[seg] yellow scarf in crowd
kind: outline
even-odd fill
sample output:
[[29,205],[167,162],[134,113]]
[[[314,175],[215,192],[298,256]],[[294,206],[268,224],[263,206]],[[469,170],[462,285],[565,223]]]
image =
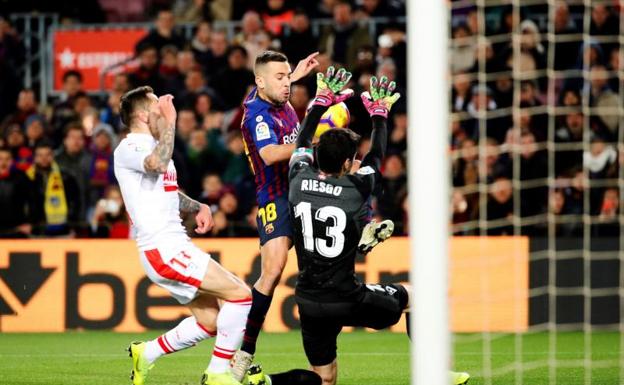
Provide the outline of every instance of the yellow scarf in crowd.
[[[46,225],[61,225],[67,223],[68,208],[61,172],[59,166],[53,161],[49,175],[48,176],[44,200],[44,209],[46,217]],[[25,172],[31,180],[35,180],[35,165],[33,165]]]

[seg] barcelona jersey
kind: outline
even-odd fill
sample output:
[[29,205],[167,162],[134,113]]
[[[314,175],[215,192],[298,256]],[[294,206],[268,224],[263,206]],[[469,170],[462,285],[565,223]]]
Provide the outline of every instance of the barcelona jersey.
[[257,202],[260,208],[282,197],[287,198],[288,190],[288,160],[270,165],[266,165],[260,156],[259,152],[264,146],[271,145],[289,144],[295,142],[299,131],[299,122],[295,110],[289,102],[279,106],[274,105],[260,98],[255,87],[246,98],[243,104],[244,114],[241,126],[241,130],[247,156],[255,178]]

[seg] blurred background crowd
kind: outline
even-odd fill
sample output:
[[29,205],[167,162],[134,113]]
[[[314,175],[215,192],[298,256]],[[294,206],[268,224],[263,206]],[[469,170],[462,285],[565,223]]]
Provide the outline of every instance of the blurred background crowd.
[[[119,118],[119,101],[124,92],[136,86],[151,85],[157,94],[173,93],[178,115],[174,156],[180,188],[194,198],[211,206],[216,224],[209,237],[256,236],[255,188],[240,134],[242,114],[241,102],[254,84],[253,65],[256,54],[267,49],[281,50],[293,65],[314,51],[319,51],[319,72],[331,65],[345,66],[354,72],[353,88],[360,92],[367,88],[371,75],[385,76],[405,86],[405,1],[381,0],[348,1],[344,0],[305,1],[267,0],[257,1],[215,0],[65,1],[62,5],[41,1],[9,2],[2,12],[59,11],[62,25],[107,22],[150,22],[150,32],[136,44],[137,66],[129,71],[117,74],[105,95],[84,92],[82,73],[72,70],[62,73],[62,94],[41,105],[36,91],[24,88],[19,77],[19,69],[24,57],[23,37],[7,16],[0,20],[0,86],[2,90],[0,120],[0,237],[54,236],[127,238],[132,235],[114,175],[112,154],[116,145],[128,132]],[[402,209],[396,198],[405,195],[406,114],[404,104],[396,107],[390,121],[393,128],[389,154],[386,162],[387,192],[376,204],[381,215],[402,217]],[[292,86],[291,103],[302,120],[315,89],[314,77],[310,76]],[[370,135],[370,119],[359,98],[348,101],[352,127],[365,136]],[[226,20],[240,21],[234,37],[213,25]],[[193,23],[193,37],[186,39],[179,26]],[[373,34],[366,24],[372,17],[382,21]],[[311,21],[319,19],[328,21],[323,27],[313,30]],[[368,140],[362,142],[362,151],[366,151]],[[186,218],[190,229],[194,218]]]
[[[359,92],[366,89],[371,75],[386,76],[399,84],[399,91],[405,96],[406,77],[405,0],[135,0],[77,0],[54,4],[38,0],[0,1],[2,12],[60,12],[61,24],[150,22],[151,32],[136,45],[137,67],[116,75],[105,96],[84,93],[80,72],[64,72],[62,95],[41,106],[35,91],[23,88],[18,73],[24,50],[21,33],[5,16],[0,23],[0,236],[129,237],[130,231],[112,169],[112,151],[127,132],[119,117],[119,98],[130,88],[150,84],[157,94],[173,93],[178,113],[174,158],[181,188],[192,197],[211,206],[217,224],[209,236],[255,236],[255,191],[240,135],[241,102],[254,83],[252,65],[256,55],[267,48],[285,52],[292,65],[318,49],[321,72],[331,65],[345,66],[354,73],[352,88]],[[451,1],[451,84],[449,95],[453,195],[450,199],[454,234],[508,234],[580,236],[587,227],[596,236],[619,236],[623,101],[619,6],[608,1],[590,6],[560,1],[522,6],[492,5],[476,7],[474,1]],[[375,216],[394,219],[399,235],[408,232],[406,172],[407,120],[404,96],[390,115],[389,151],[383,165],[383,191],[373,203]],[[358,98],[346,102],[351,114],[350,127],[364,136],[360,153],[367,151],[370,121]],[[301,120],[315,88],[313,76],[292,85],[291,102]],[[228,20],[240,21],[233,36],[214,26]],[[192,37],[187,39],[178,27],[192,23]],[[46,206],[52,199],[61,201],[58,211]],[[328,21],[319,28],[313,28],[315,20]],[[374,31],[368,28],[373,19],[377,25]]]

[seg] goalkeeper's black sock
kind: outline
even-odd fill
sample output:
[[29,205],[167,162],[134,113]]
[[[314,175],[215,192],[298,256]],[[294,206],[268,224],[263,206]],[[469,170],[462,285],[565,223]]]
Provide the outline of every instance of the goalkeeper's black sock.
[[281,373],[273,374],[269,375],[272,385],[321,385],[322,381],[321,377],[316,373],[312,371],[301,369],[295,369],[290,371]]
[[406,312],[405,314],[406,320],[406,329],[408,337],[411,339],[411,331],[410,312]]
[[268,296],[263,294],[254,288],[252,290],[252,305],[247,320],[245,333],[241,347],[241,350],[253,355],[256,350],[256,341],[257,339],[272,301],[272,296]]

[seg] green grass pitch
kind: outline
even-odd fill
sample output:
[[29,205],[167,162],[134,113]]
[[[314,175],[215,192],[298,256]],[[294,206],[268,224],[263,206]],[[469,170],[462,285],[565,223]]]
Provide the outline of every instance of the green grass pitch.
[[[63,334],[0,334],[0,385],[40,385],[44,384],[81,385],[108,385],[129,384],[130,361],[124,349],[131,340],[153,338],[159,333],[129,334],[106,332],[75,332]],[[386,332],[370,333],[360,331],[341,335],[339,342],[339,385],[409,385],[409,344],[406,335]],[[492,379],[491,384],[514,384],[518,375],[522,373],[522,383],[529,385],[549,384],[548,351],[548,333],[529,333],[521,337],[523,371],[517,372],[513,366],[519,350],[513,335],[493,335],[491,345],[491,369],[500,373]],[[206,341],[198,346],[160,359],[151,374],[149,385],[170,385],[197,384],[211,354],[212,342]],[[283,371],[293,368],[307,368],[307,362],[303,353],[299,332],[261,335],[257,358],[269,372]],[[592,385],[616,385],[624,383],[624,377],[620,379],[620,334],[608,332],[595,332],[592,336],[592,359],[595,365],[591,373]],[[568,332],[557,334],[557,384],[584,385],[585,374],[582,363],[585,355],[583,333]],[[473,385],[489,383],[479,376],[487,362],[483,360],[484,345],[481,335],[457,335],[454,342],[455,368],[476,374],[468,384]]]

